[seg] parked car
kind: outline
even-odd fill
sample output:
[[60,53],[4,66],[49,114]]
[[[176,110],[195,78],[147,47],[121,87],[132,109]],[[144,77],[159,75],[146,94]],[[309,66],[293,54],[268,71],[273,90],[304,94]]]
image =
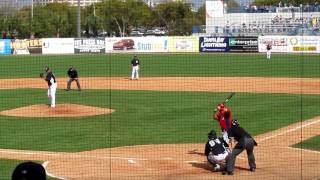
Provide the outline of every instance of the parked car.
[[154,29],[154,34],[158,36],[162,36],[166,35],[166,31],[161,29],[156,29],[158,28]]
[[155,36],[155,34],[154,30],[147,30],[145,34],[145,36]]
[[142,36],[145,34],[139,31],[135,30],[133,31],[131,31],[130,36]]
[[133,49],[134,47],[134,41],[131,39],[121,39],[121,40],[113,44],[113,49],[116,50],[122,50]]

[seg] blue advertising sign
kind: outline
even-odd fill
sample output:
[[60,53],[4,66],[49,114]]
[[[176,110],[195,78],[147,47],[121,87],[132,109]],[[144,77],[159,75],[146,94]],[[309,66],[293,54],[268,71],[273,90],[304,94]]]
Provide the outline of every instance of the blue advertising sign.
[[229,51],[229,41],[228,37],[200,37],[199,40],[199,51],[202,52],[225,52]]
[[0,54],[3,55],[11,54],[11,40],[9,39],[0,39]]

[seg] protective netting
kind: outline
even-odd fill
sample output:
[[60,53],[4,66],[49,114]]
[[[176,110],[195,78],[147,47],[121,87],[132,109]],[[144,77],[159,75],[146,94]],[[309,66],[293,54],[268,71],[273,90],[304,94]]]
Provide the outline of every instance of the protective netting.
[[320,145],[320,38],[319,34],[320,16],[318,1],[257,1],[218,0],[206,1],[195,0],[177,1],[143,0],[1,0],[0,5],[1,24],[0,58],[0,179],[17,179],[21,178],[38,179],[42,176],[52,179],[227,179],[231,177],[237,179],[319,179]]

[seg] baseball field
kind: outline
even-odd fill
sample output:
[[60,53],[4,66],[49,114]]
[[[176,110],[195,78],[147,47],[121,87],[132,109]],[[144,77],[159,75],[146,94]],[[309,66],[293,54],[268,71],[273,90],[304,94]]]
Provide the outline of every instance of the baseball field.
[[[0,179],[9,179],[14,168],[19,162],[30,160],[42,163],[45,167],[49,178],[54,179],[213,179],[256,179],[260,178],[271,179],[320,179],[320,107],[320,55],[296,54],[274,54],[271,60],[267,60],[264,54],[137,54],[141,62],[140,80],[130,80],[131,68],[130,64],[133,54],[122,54],[51,56],[0,56]],[[253,173],[248,170],[246,152],[242,153],[237,159],[235,174],[231,177],[226,177],[216,172],[212,172],[203,153],[208,132],[213,128],[219,132],[219,125],[212,117],[216,104],[222,101],[231,92],[237,92],[228,104],[233,111],[234,116],[246,130],[254,136],[258,143],[255,151],[257,170]],[[58,85],[57,96],[57,107],[52,109],[47,106],[47,83],[38,77],[46,65],[51,67],[57,78]],[[65,91],[67,84],[67,69],[73,65],[79,72],[82,91]],[[76,89],[75,84],[71,86]]]

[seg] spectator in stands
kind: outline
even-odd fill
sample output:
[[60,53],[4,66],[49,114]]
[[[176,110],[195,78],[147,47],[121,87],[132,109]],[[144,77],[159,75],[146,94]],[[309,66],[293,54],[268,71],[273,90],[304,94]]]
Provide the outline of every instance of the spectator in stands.
[[6,39],[7,37],[7,35],[6,31],[3,31],[2,34],[2,39]]
[[230,24],[228,20],[225,26],[225,31],[226,35],[230,35]]
[[15,34],[12,32],[10,35],[10,39],[13,39],[11,40],[15,39]]

